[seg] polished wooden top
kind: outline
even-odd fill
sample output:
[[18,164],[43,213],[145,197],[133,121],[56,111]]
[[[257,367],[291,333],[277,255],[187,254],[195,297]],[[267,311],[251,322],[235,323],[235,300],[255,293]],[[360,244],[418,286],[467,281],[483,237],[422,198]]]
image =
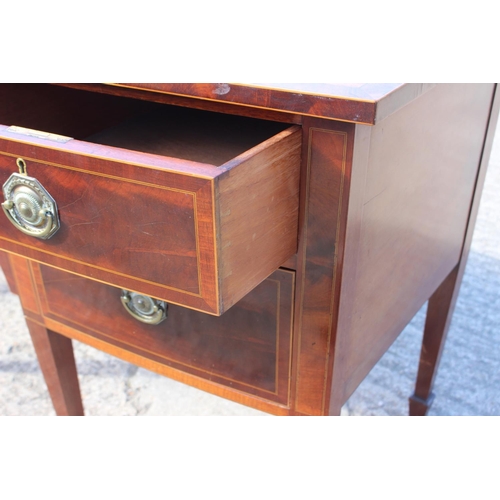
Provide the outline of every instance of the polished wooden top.
[[123,83],[121,84],[107,84],[119,87],[135,88],[152,92],[191,97],[204,100],[228,102],[236,105],[260,108],[350,122],[373,125],[407,104],[434,86],[434,84],[390,83],[328,83],[324,84],[308,83],[253,83],[249,84],[233,83],[195,83],[191,84],[177,83]]

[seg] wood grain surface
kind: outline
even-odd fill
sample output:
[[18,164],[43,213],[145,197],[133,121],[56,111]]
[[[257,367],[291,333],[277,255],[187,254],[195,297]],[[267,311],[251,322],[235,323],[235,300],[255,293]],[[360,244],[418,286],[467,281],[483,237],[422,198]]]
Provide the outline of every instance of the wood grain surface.
[[123,89],[144,91],[151,94],[166,94],[192,97],[210,102],[227,102],[243,107],[250,106],[268,111],[270,110],[357,123],[374,124],[401,108],[433,87],[433,84],[405,84],[399,83],[391,84],[333,83],[325,84],[303,83],[292,84],[286,83],[247,84],[223,83],[193,83],[189,84],[171,83],[123,83],[107,85],[114,87],[117,94]]
[[237,164],[228,163],[220,167],[226,171],[217,178],[219,197],[217,228],[219,255],[218,263],[223,309],[228,309],[253,288],[254,284],[262,280],[297,252],[298,236],[298,218],[301,142],[301,130],[296,126],[277,135],[263,146],[255,148],[237,158]]
[[436,290],[429,300],[415,391],[409,400],[410,416],[426,415],[434,398],[432,390],[455,307],[468,258],[487,169],[489,162],[497,123],[500,110],[500,95],[496,84],[494,97],[488,121],[487,130],[481,154],[479,169],[476,179],[475,187],[467,224],[467,228],[459,263]]
[[244,116],[283,123],[291,123],[298,124],[302,123],[302,115],[289,112],[271,110],[259,107],[251,107],[236,105],[230,102],[217,101],[201,99],[194,99],[191,97],[168,93],[152,92],[139,88],[117,86],[100,83],[58,83],[53,85],[61,86],[72,89],[81,90],[91,93],[105,94],[129,98],[135,101],[144,101],[172,105],[183,108],[207,110],[232,115]]
[[[494,84],[425,85],[409,84],[322,86],[211,84],[84,84],[0,86],[0,156],[1,183],[15,170],[16,157],[26,158],[29,174],[38,177],[59,203],[62,228],[54,238],[42,242],[19,233],[5,218],[0,218],[0,244],[11,256],[0,258],[12,287],[18,291],[59,413],[79,413],[61,379],[67,371],[70,385],[76,388],[71,347],[62,337],[74,338],[126,360],[216,394],[276,414],[315,415],[339,414],[340,408],[426,300],[431,298],[415,399],[420,413],[425,413],[466,258],[484,172],[477,170],[484,157]],[[120,287],[169,301],[169,319],[156,327],[140,324],[126,313],[119,300]],[[7,127],[12,124],[54,132],[75,138],[59,142],[21,134]],[[48,108],[62,113],[47,117]],[[281,265],[297,271],[276,270]]]
[[341,269],[346,213],[351,173],[354,125],[308,118],[304,120],[303,131],[301,199],[297,269],[296,308],[294,335],[293,393],[295,411],[301,414],[319,415],[328,413],[331,382],[331,363],[336,334],[335,321],[337,314],[339,287],[342,274]]
[[30,319],[25,318],[37,356],[56,414],[60,416],[83,416],[84,412],[81,397],[71,339],[61,335]]
[[15,294],[18,294],[17,284],[16,283],[14,274],[14,270],[10,260],[10,255],[4,251],[0,251],[0,266],[4,274],[10,291]]
[[[139,102],[129,104],[130,99],[98,94],[113,114],[117,99],[124,101],[124,110],[107,121],[115,121],[128,110],[136,115],[84,138],[57,141],[0,125],[0,182],[16,170],[15,161],[19,156],[26,160],[29,175],[37,178],[57,201],[62,228],[49,240],[40,240],[21,233],[5,218],[0,218],[0,241],[3,249],[85,276],[216,315],[221,314],[297,252],[298,193],[301,136],[300,129],[272,122]],[[50,99],[54,113],[67,106],[73,111],[80,96],[89,94],[72,88],[41,86],[42,95]],[[16,124],[52,126],[38,119],[35,106],[33,121],[26,121],[22,113],[8,107],[6,118]],[[10,90],[14,99],[37,93],[38,88],[7,86],[1,94],[6,102]],[[68,133],[77,131],[68,124]],[[42,105],[37,113],[46,112]]]
[[284,405],[288,405],[289,391],[294,283],[295,274],[290,271],[278,271],[258,286],[229,311],[219,318],[172,305],[168,305],[168,318],[159,325],[147,325],[130,316],[120,301],[121,290],[42,265],[35,265],[34,273],[44,317],[63,324],[107,343],[127,350],[138,355],[205,380],[211,384],[218,384]]
[[5,250],[103,281],[181,303],[188,302],[192,307],[216,312],[218,303],[215,270],[215,249],[213,219],[213,189],[211,179],[184,176],[161,170],[144,168],[112,159],[78,154],[6,140],[0,158],[0,177],[6,180],[15,169],[15,159],[19,156],[26,160],[29,175],[37,178],[54,198],[58,205],[61,228],[50,240],[40,240],[21,233],[4,217],[0,217],[0,241]]
[[342,287],[333,380],[336,394],[331,397],[336,407],[346,400],[406,325],[457,264],[461,256],[492,99],[493,84],[439,86],[374,127],[356,127],[355,159],[348,214],[344,269],[345,277]]
[[6,254],[8,262],[12,270],[12,278],[17,292],[19,296],[22,308],[25,315],[37,320],[37,321],[41,321],[41,311],[33,279],[32,264],[28,259],[17,255],[12,255]]

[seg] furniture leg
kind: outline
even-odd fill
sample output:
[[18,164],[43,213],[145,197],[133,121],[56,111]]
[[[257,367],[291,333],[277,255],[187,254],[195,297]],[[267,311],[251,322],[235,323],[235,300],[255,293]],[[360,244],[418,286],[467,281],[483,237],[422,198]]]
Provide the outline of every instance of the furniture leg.
[[450,324],[459,290],[462,274],[459,270],[458,264],[429,299],[417,379],[414,393],[409,399],[409,412],[411,416],[425,416],[430,408],[434,397],[432,389]]
[[80,416],[84,414],[74,356],[71,339],[58,334],[27,318],[26,321],[44,378],[56,412],[60,416]]

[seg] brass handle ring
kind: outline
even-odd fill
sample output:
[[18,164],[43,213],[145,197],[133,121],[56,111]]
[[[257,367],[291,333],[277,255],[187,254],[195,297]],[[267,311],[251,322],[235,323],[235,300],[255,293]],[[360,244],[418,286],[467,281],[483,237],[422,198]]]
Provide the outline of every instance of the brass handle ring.
[[137,320],[147,324],[156,325],[165,320],[167,316],[167,303],[150,297],[126,290],[122,290],[121,301],[124,307],[129,314]]
[[49,211],[40,210],[38,214],[42,220],[47,220],[45,227],[40,231],[36,231],[28,226],[24,227],[12,216],[10,212],[14,207],[14,203],[9,199],[1,204],[3,210],[8,219],[17,229],[25,234],[30,236],[34,236],[43,239],[48,239],[50,233],[53,228],[53,224],[54,218],[53,214]]

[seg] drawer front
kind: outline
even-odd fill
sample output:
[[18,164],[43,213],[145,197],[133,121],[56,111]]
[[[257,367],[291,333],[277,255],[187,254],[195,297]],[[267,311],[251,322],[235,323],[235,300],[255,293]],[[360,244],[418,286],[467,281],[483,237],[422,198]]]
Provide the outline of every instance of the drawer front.
[[294,285],[295,273],[287,270],[278,270],[265,280],[221,317],[215,317],[170,304],[167,310],[167,318],[158,325],[144,324],[131,316],[125,309],[120,299],[122,290],[42,265],[34,265],[34,275],[44,316],[106,343],[126,350],[142,357],[220,385],[275,402],[286,405],[289,397],[290,363]]
[[3,248],[25,256],[105,282],[140,291],[179,303],[189,301],[189,305],[198,309],[216,309],[215,248],[213,218],[212,179],[176,174],[85,155],[39,148],[35,150],[28,145],[11,142],[3,145],[4,150],[0,155],[0,181],[4,181],[14,172],[17,157],[22,157],[27,165],[28,175],[37,179],[56,201],[59,210],[60,228],[52,238],[44,240],[23,234],[4,216],[0,217],[0,236]]
[[[21,157],[27,165],[27,175],[37,179],[57,203],[60,226],[57,232],[46,240],[23,234],[5,217],[0,217],[0,248],[64,270],[214,315],[220,315],[281,265],[296,252],[297,240],[299,167],[301,133],[297,127],[282,131],[220,165],[216,165],[66,138],[54,137],[0,125],[0,183],[5,183],[11,174],[17,171],[16,160]],[[117,143],[116,135],[121,134],[117,144],[135,143],[122,137],[131,129],[118,127],[114,134],[94,134],[95,140]],[[194,146],[201,143],[201,133],[198,129]],[[211,144],[203,146],[214,157]],[[228,143],[227,152],[239,151]],[[176,145],[183,138],[175,137]],[[204,157],[195,150],[196,157]]]

